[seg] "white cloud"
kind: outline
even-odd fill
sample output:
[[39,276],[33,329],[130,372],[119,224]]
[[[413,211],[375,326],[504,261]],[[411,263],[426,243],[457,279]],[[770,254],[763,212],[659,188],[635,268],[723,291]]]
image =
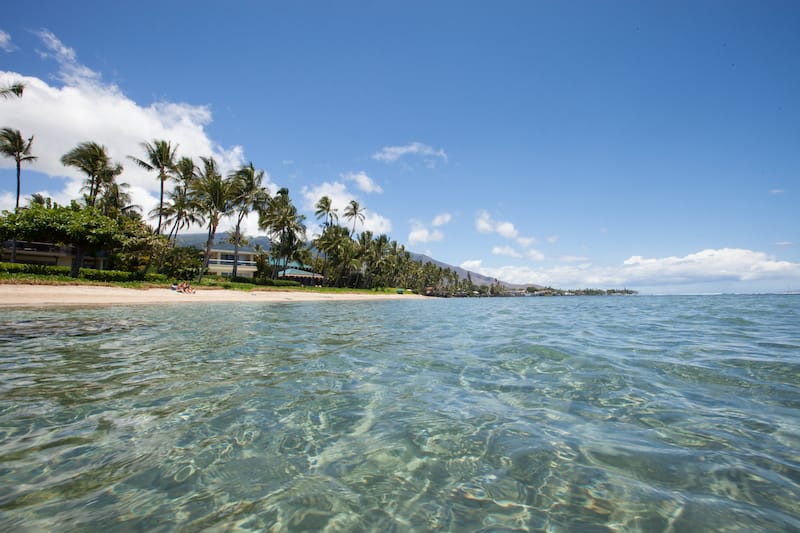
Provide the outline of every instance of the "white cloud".
[[511,239],[517,237],[518,233],[513,223],[509,222],[501,222],[496,225],[495,230],[498,234],[504,237]]
[[559,237],[554,235],[552,236],[548,236],[546,240],[548,244],[554,244],[558,242],[559,241]]
[[582,256],[564,255],[559,257],[559,261],[566,263],[571,263],[588,262],[589,258]]
[[587,262],[580,264],[563,264],[544,269],[536,269],[526,266],[516,266],[482,267],[479,261],[471,268],[481,274],[512,283],[534,284],[564,288],[644,288],[652,292],[683,292],[702,289],[711,292],[724,290],[729,291],[750,292],[763,290],[780,291],[800,285],[800,263],[780,261],[762,252],[740,249],[705,249],[682,257],[647,258],[632,256],[619,265],[600,267]]
[[504,237],[512,239],[518,237],[518,232],[513,223],[506,221],[497,221],[493,220],[487,211],[484,210],[479,212],[476,218],[476,229],[482,233],[496,233]]
[[432,225],[435,227],[437,227],[448,224],[451,221],[452,217],[450,213],[443,213],[433,218]]
[[723,248],[725,249],[707,249],[684,257],[648,258],[634,256],[624,261],[624,271],[627,279],[654,281],[665,283],[686,283],[701,279],[705,281],[713,280],[717,281],[732,280],[744,282],[785,275],[800,277],[800,264],[783,261],[778,261],[764,253],[743,249]]
[[537,242],[535,238],[531,237],[519,237],[516,239],[519,244],[524,247],[528,247],[534,244]]
[[11,37],[10,34],[0,29],[0,48],[4,51],[9,53],[14,50],[14,46],[11,41]]
[[377,213],[368,210],[365,214],[365,220],[362,226],[361,222],[355,227],[358,232],[366,230],[373,232],[374,235],[386,234],[390,234],[392,230],[391,220]]
[[543,261],[545,258],[544,254],[538,250],[534,249],[530,249],[526,251],[526,256],[535,261]]
[[390,163],[394,162],[403,157],[409,155],[414,155],[421,156],[429,167],[434,168],[439,160],[444,163],[448,163],[448,157],[443,149],[437,149],[419,142],[413,142],[409,144],[400,146],[385,146],[378,152],[371,156],[375,160]]
[[339,182],[323,182],[323,183],[312,187],[304,186],[301,190],[301,194],[305,201],[303,205],[304,210],[312,212],[316,210],[316,203],[324,196],[328,196],[331,200],[331,204],[333,209],[338,211],[340,215],[349,202],[354,198],[347,190],[347,186]]
[[784,193],[786,191],[782,189],[772,189],[768,191],[770,192],[769,193],[773,195],[779,195]]
[[363,191],[369,193],[375,193],[379,194],[383,193],[383,189],[378,185],[364,172],[360,171],[359,173],[351,172],[340,174],[340,177],[346,180],[355,182],[358,188]]
[[[16,199],[16,194],[9,191],[0,191],[0,213],[5,210],[13,210],[15,205]],[[21,205],[24,205],[24,202],[21,198]]]
[[424,224],[417,222],[412,222],[412,227],[408,237],[408,244],[413,245],[423,243],[441,241],[444,237],[443,231],[435,230],[429,230]]
[[469,270],[476,272],[481,268],[482,264],[482,260],[467,260],[462,262],[459,266],[464,269]]
[[[205,129],[213,119],[208,107],[175,102],[157,102],[143,106],[127,97],[116,85],[103,82],[100,74],[79,63],[75,51],[64,44],[51,32],[44,31],[37,33],[47,50],[40,55],[56,60],[59,68],[57,78],[62,83],[53,85],[41,79],[12,72],[0,71],[0,84],[21,80],[26,86],[24,98],[3,102],[4,121],[8,124],[19,124],[23,135],[34,135],[33,152],[38,158],[29,168],[53,178],[65,179],[54,183],[51,196],[60,203],[76,198],[85,177],[76,170],[61,164],[60,157],[80,142],[94,141],[107,147],[109,156],[126,168],[119,180],[130,184],[133,202],[142,206],[144,214],[157,205],[159,183],[153,174],[141,169],[127,159],[128,155],[143,157],[141,143],[155,139],[165,139],[179,145],[178,156],[215,156],[223,173],[227,173],[244,162],[244,154],[241,146],[224,149],[212,141]],[[1,158],[0,168],[10,168],[14,164],[11,159]]]
[[417,220],[410,220],[411,230],[408,237],[408,244],[412,245],[420,243],[434,242],[443,240],[445,235],[442,231],[436,228],[446,225],[451,221],[452,217],[449,213],[443,213],[434,217],[430,224],[433,229],[429,228],[428,225]]
[[496,246],[492,248],[491,253],[494,255],[506,256],[518,258],[520,254],[510,246],[499,247],[501,246]]
[[475,222],[477,231],[481,233],[492,233],[494,230],[494,225],[488,212],[484,211],[479,212]]
[[776,242],[775,245],[781,247],[789,247],[793,245],[794,244],[790,241],[778,241],[780,242]]
[[[328,196],[331,200],[332,207],[337,211],[340,224],[352,228],[352,221],[348,221],[343,218],[343,214],[351,200],[356,200],[363,208],[363,205],[357,197],[349,192],[345,184],[338,182],[325,182],[312,187],[305,186],[300,190],[304,201],[302,208],[313,215],[316,204],[322,196]],[[356,232],[367,230],[377,235],[391,232],[392,224],[389,219],[375,212],[365,209],[365,219],[363,223],[359,221],[356,224]]]

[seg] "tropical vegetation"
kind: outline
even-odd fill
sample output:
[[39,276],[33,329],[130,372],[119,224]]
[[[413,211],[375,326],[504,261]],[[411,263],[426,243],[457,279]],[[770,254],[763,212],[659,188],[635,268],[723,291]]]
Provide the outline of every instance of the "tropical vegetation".
[[[27,206],[20,208],[21,166],[37,159],[32,152],[33,136],[25,138],[19,130],[7,127],[0,130],[0,155],[14,159],[17,173],[17,194],[14,212],[4,211],[0,217],[0,242],[12,241],[11,264],[16,263],[17,240],[54,243],[72,249],[71,277],[79,277],[85,257],[93,257],[105,267],[141,278],[160,274],[181,279],[196,278],[199,283],[207,272],[212,249],[221,222],[228,217],[234,223],[230,241],[234,248],[232,278],[244,281],[238,274],[240,249],[249,242],[243,232],[244,220],[252,213],[258,214],[258,228],[268,236],[269,247],[258,247],[256,283],[274,282],[287,274],[290,265],[321,274],[318,282],[327,287],[373,289],[390,287],[440,295],[496,294],[500,287],[476,287],[469,277],[462,280],[454,270],[414,259],[406,249],[386,235],[357,230],[366,221],[366,208],[353,199],[340,213],[345,225],[339,225],[340,215],[329,196],[320,197],[314,214],[321,223],[321,232],[309,238],[305,216],[299,213],[285,187],[272,195],[264,183],[264,172],[250,162],[224,177],[213,156],[199,157],[199,166],[192,157],[179,157],[177,144],[160,138],[141,143],[142,154],[126,156],[136,165],[154,174],[160,185],[159,204],[147,216],[158,221],[151,227],[136,205],[132,205],[127,183],[119,181],[125,169],[111,158],[106,147],[94,141],[82,141],[61,157],[62,164],[86,175],[81,197],[63,207],[38,194],[32,195]],[[204,250],[178,246],[178,233],[199,226],[207,228]],[[0,88],[2,98],[22,97],[24,85],[14,84]]]
[[[191,156],[178,157],[178,144],[160,138],[140,143],[144,156],[127,155],[134,164],[155,174],[160,184],[159,205],[147,215],[158,220],[154,228],[149,225],[127,191],[128,184],[118,181],[125,168],[111,159],[105,146],[93,141],[82,141],[61,157],[62,164],[86,175],[82,197],[63,207],[37,193],[32,195],[27,206],[20,207],[21,167],[38,159],[32,152],[34,136],[26,137],[17,129],[5,127],[0,130],[0,155],[16,161],[16,197],[14,210],[0,214],[0,243],[11,240],[11,263],[0,263],[0,273],[81,277],[85,279],[126,281],[137,280],[197,279],[198,284],[206,274],[217,231],[222,220],[230,217],[234,227],[229,241],[234,246],[232,278],[225,286],[238,282],[293,286],[297,282],[282,280],[291,264],[321,274],[320,285],[345,289],[383,289],[391,287],[439,296],[503,295],[506,289],[496,280],[490,285],[475,285],[468,273],[465,278],[453,269],[418,260],[386,234],[374,235],[370,230],[356,231],[366,220],[366,208],[352,199],[341,214],[347,225],[340,225],[339,213],[330,197],[322,196],[315,205],[315,217],[321,224],[319,234],[308,239],[305,216],[299,213],[285,187],[271,195],[264,183],[264,170],[257,170],[252,161],[223,178],[214,157],[200,157],[199,167]],[[28,242],[44,242],[67,247],[72,251],[72,266],[17,265],[17,239]],[[241,230],[247,215],[257,213],[259,228],[269,237],[269,247],[255,246],[257,271],[254,279],[238,278],[239,250],[249,242]],[[627,289],[606,291],[593,289],[570,291],[530,286],[522,294],[542,296],[636,293]],[[205,249],[178,246],[178,233],[199,225],[207,228]],[[23,96],[24,83],[14,83],[0,87],[0,100]],[[106,270],[99,271],[83,268],[85,256],[93,254]]]

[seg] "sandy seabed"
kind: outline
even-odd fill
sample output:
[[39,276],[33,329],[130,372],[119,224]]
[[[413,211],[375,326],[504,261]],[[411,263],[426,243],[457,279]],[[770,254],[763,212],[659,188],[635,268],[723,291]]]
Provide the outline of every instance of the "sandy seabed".
[[404,299],[425,298],[422,296],[407,294],[322,293],[318,292],[265,290],[242,291],[218,289],[198,289],[195,293],[187,294],[164,288],[135,289],[101,286],[75,285],[32,285],[0,284],[0,307],[39,307],[43,306],[145,304],[250,302],[345,301]]

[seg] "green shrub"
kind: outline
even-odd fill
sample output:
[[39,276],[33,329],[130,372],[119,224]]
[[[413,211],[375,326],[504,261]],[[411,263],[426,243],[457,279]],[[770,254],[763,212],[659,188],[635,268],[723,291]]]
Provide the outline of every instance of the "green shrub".
[[15,263],[0,263],[0,272],[8,273],[27,274],[50,276],[69,276],[70,272],[70,267],[62,266]]
[[130,272],[111,270],[98,270],[96,269],[80,268],[79,278],[93,281],[108,282],[127,282],[133,279],[132,273]]
[[293,280],[271,279],[259,279],[254,282],[258,285],[268,286],[283,287],[298,287],[303,285],[298,282]]
[[159,273],[154,272],[146,273],[142,270],[137,271],[128,273],[129,277],[129,281],[141,281],[153,283],[169,283],[171,278],[165,274]]

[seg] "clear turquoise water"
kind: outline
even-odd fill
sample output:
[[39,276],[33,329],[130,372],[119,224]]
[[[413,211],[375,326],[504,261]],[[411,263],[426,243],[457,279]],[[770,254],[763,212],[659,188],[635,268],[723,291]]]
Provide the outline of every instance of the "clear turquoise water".
[[87,309],[3,310],[0,322],[0,531],[266,531],[800,531],[800,296],[613,297],[191,305]]

